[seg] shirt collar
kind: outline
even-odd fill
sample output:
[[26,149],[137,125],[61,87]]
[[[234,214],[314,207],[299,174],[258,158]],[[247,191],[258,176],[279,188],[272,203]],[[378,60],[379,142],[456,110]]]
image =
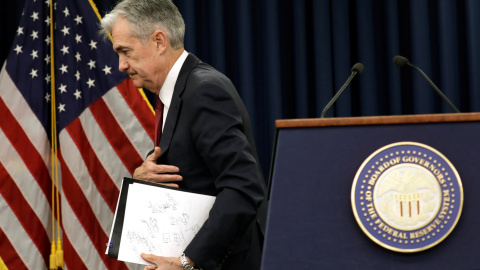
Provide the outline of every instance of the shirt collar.
[[172,98],[174,90],[175,85],[179,75],[179,73],[188,55],[188,51],[184,50],[180,57],[177,60],[169,72],[159,93],[159,97],[164,105],[164,112],[163,116],[165,121],[166,116],[166,112],[168,112]]

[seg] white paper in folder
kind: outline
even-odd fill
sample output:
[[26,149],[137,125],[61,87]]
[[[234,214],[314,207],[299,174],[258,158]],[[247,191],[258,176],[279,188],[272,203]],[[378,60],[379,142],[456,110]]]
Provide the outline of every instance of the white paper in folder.
[[209,212],[215,200],[215,197],[155,186],[133,183],[129,187],[124,219],[120,246],[118,256],[118,260],[142,264],[149,264],[140,257],[140,253],[152,254],[170,257],[179,257],[197,233],[208,217]]

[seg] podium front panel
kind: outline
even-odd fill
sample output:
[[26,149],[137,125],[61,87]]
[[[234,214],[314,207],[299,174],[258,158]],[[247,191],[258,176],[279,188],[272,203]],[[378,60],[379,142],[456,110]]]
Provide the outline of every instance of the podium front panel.
[[[263,270],[276,269],[399,269],[480,269],[480,212],[476,210],[480,208],[480,122],[448,122],[411,124],[361,125],[294,128],[279,128],[277,135],[273,163],[268,220],[262,266]],[[351,200],[351,191],[356,172],[364,161],[375,151],[387,145],[405,141],[422,143],[439,151],[454,165],[460,176],[464,191],[464,200],[462,214],[456,226],[447,238],[432,248],[416,253],[401,253],[388,250],[378,245],[365,235],[359,226],[353,214]]]

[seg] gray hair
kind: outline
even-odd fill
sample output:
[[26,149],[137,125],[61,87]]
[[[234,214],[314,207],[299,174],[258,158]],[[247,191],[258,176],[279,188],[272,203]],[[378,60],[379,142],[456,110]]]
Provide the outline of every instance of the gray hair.
[[105,15],[101,22],[101,28],[100,33],[105,39],[111,34],[113,25],[119,16],[125,17],[129,23],[131,29],[132,35],[137,37],[144,45],[153,33],[158,29],[165,31],[168,38],[173,49],[177,50],[184,46],[185,23],[180,13],[171,0],[124,0],[116,5],[112,11]]

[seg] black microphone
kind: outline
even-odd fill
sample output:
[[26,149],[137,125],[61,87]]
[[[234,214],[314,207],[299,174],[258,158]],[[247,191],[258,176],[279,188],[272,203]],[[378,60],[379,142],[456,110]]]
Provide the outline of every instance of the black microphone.
[[352,67],[351,72],[351,74],[345,83],[341,88],[336,94],[325,107],[322,112],[321,117],[322,118],[324,118],[325,115],[328,110],[343,92],[351,82],[354,77],[358,74],[360,74],[362,73],[364,69],[364,65],[361,63],[357,63]]
[[408,59],[402,56],[396,55],[393,59],[393,63],[399,67],[403,67],[407,66],[412,68],[419,72],[420,74],[433,88],[441,97],[450,107],[451,109],[457,113],[461,113],[460,112],[453,104],[444,94],[430,79],[420,68],[410,63]]

